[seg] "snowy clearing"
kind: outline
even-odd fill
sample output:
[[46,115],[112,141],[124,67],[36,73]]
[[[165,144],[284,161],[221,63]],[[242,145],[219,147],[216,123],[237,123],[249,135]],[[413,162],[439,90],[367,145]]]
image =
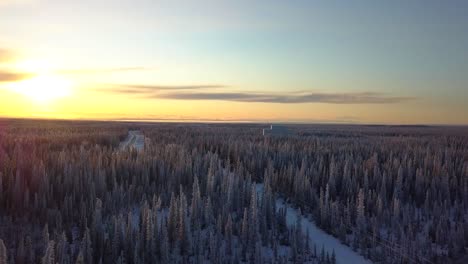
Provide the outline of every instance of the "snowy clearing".
[[[287,210],[286,219],[288,226],[295,226],[297,217],[300,215],[302,220],[302,230],[304,234],[308,231],[310,238],[310,242],[315,244],[320,248],[322,244],[326,251],[330,252],[335,251],[337,262],[339,264],[369,264],[373,263],[365,258],[349,248],[349,247],[343,244],[336,238],[326,233],[317,227],[314,222],[307,217],[302,214],[296,209],[281,198],[276,198],[276,204],[277,210],[281,208],[286,208]],[[261,195],[263,192],[263,184],[257,184],[257,194]]]
[[129,148],[134,148],[139,151],[143,150],[145,141],[145,138],[141,131],[137,130],[131,130],[133,131],[129,131],[129,133],[125,141],[121,142],[118,149],[123,150]]

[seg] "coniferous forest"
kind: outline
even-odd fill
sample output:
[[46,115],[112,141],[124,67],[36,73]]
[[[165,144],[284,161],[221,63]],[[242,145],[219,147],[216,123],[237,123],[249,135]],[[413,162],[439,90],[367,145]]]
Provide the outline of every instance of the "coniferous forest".
[[[255,263],[340,263],[338,249],[325,247],[320,238],[304,232],[303,223],[311,223],[341,242],[336,246],[349,248],[368,263],[468,263],[468,127],[321,125],[288,125],[289,135],[263,136],[262,131],[267,125],[253,124],[152,123],[16,120],[0,120],[0,264],[9,263]],[[142,135],[144,145],[142,149],[131,147],[136,139],[128,138],[132,130]]]

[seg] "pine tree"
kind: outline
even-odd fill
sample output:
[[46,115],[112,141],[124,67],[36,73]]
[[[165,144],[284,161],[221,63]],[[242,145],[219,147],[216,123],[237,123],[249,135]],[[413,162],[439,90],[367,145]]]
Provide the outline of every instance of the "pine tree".
[[4,243],[2,239],[0,239],[0,264],[8,264],[8,255],[7,250]]
[[85,263],[92,263],[93,261],[93,253],[92,244],[90,236],[90,230],[87,228],[86,228],[82,243],[81,247],[82,249],[83,256]]
[[258,239],[258,215],[257,200],[257,196],[255,187],[253,184],[251,194],[250,206],[249,225],[249,236],[250,234],[249,241],[249,248],[254,250],[255,249],[255,245]]
[[319,260],[320,260],[321,263],[324,263],[326,259],[326,256],[324,247],[322,244],[322,247]]
[[336,256],[335,251],[333,248],[331,259],[331,264],[336,264]]
[[55,264],[55,242],[52,240],[51,242],[50,240],[46,249],[45,254],[42,259],[41,262],[43,264]]
[[16,253],[16,263],[21,264],[25,263],[26,259],[25,258],[25,248],[24,239],[21,237],[19,241],[18,249]]
[[177,202],[174,193],[172,193],[169,207],[168,222],[167,221],[168,227],[168,239],[171,245],[172,247],[173,245],[176,240],[177,226],[178,220],[178,213]]
[[224,230],[225,235],[226,245],[226,252],[228,256],[231,256],[232,254],[232,249],[233,231],[233,227],[232,218],[230,214],[229,213],[228,218],[225,227],[225,232]]
[[200,225],[199,220],[200,222],[201,214],[201,209],[202,203],[199,185],[198,177],[195,177],[192,189],[192,198],[190,212],[191,212],[192,228],[198,228]]
[[362,189],[359,190],[357,201],[356,204],[356,221],[357,225],[361,228],[364,228],[365,224],[365,212],[364,197],[364,193]]
[[34,263],[36,257],[35,254],[32,243],[32,240],[30,236],[26,236],[25,241],[26,260],[27,263]]
[[42,232],[42,241],[43,249],[44,255],[49,244],[50,239],[49,236],[48,224],[45,224],[45,225]]
[[249,239],[249,220],[247,208],[244,208],[244,211],[242,220],[241,231],[242,249],[243,255],[245,260],[246,252],[247,248]]

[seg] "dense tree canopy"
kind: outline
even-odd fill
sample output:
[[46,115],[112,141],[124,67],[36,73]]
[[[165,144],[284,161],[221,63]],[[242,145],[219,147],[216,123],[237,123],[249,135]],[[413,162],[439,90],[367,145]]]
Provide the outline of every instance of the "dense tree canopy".
[[[286,212],[275,204],[276,197],[281,196],[314,218],[319,226],[371,260],[383,263],[445,263],[465,257],[468,241],[468,132],[462,128],[332,126],[290,126],[295,135],[284,137],[262,137],[260,125],[234,124],[154,124],[2,120],[0,126],[0,263],[207,263],[305,263],[334,263],[334,252],[321,252],[321,245],[305,243],[307,234],[300,232],[300,220],[294,228],[286,225]],[[122,150],[117,147],[131,129],[140,129],[145,136],[145,149],[140,152],[133,149]],[[262,182],[265,189],[259,194],[255,183]]]

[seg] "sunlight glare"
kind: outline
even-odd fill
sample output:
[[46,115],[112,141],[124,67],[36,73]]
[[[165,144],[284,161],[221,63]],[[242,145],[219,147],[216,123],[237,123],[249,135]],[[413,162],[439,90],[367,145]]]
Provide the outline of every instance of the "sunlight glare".
[[39,75],[30,79],[14,83],[11,87],[14,91],[23,95],[38,103],[47,103],[57,99],[69,96],[72,92],[72,85],[70,81],[62,77],[56,75],[52,75]]

